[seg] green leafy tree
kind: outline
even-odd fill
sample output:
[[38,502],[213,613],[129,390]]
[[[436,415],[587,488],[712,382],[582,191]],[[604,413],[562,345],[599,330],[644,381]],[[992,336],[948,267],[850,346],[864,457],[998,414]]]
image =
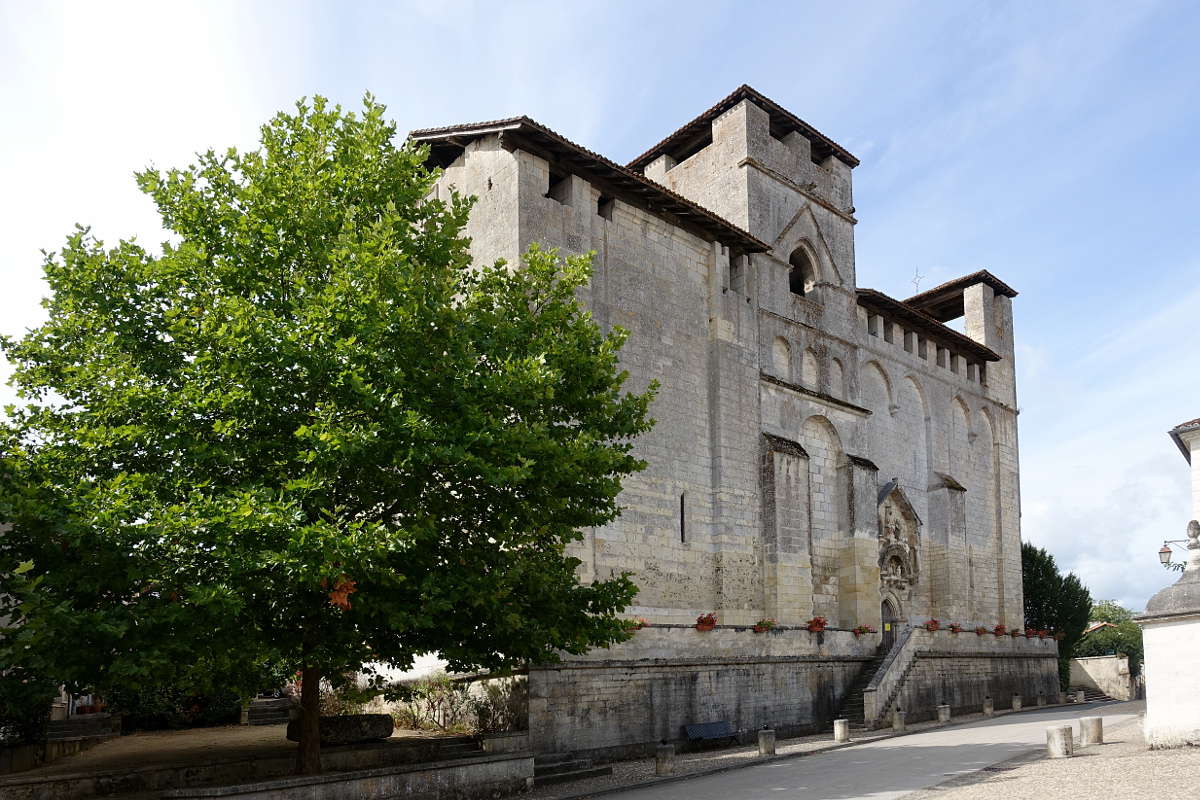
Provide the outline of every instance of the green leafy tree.
[[319,772],[318,687],[375,662],[406,668],[417,654],[437,651],[456,669],[501,668],[611,644],[629,635],[618,615],[637,592],[627,574],[582,585],[564,548],[586,528],[614,520],[622,479],[646,466],[632,454],[633,439],[648,429],[652,390],[628,392],[617,360],[625,332],[602,333],[575,297],[590,277],[590,259],[530,248],[519,267],[472,264],[463,232],[470,198],[433,199],[425,149],[395,142],[395,130],[369,95],[357,116],[318,99],[263,126],[260,150],[203,154],[187,169],[137,175],[173,237],[157,255],[128,240],[108,249],[81,228],[45,260],[48,322],[4,346],[24,406],[12,409],[0,452],[12,475],[0,491],[0,510],[14,528],[0,540],[0,615],[13,618],[0,632],[0,663],[19,663],[74,686],[94,688],[175,685],[200,693],[234,686],[246,697],[281,670],[303,672],[300,771]]
[[1060,683],[1064,688],[1069,684],[1070,660],[1087,624],[1092,607],[1091,594],[1073,573],[1061,575],[1053,556],[1045,550],[1023,542],[1022,553],[1024,608],[1026,625],[1034,628],[1052,630],[1061,635],[1059,643],[1059,669]]
[[1134,612],[1121,606],[1113,599],[1093,605],[1089,619],[1093,622],[1107,622],[1113,625],[1099,628],[1084,635],[1075,648],[1074,656],[1079,657],[1121,654],[1128,656],[1131,674],[1135,676],[1139,673],[1144,656],[1141,627],[1133,620]]

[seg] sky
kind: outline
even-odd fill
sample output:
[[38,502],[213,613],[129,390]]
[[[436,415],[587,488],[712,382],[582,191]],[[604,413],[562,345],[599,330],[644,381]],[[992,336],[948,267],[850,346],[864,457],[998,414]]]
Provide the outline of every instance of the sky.
[[[42,320],[41,249],[55,250],[77,222],[108,242],[133,236],[150,245],[164,239],[150,201],[136,190],[134,170],[185,165],[198,150],[255,145],[258,125],[299,98],[319,94],[353,107],[368,90],[386,105],[400,130],[526,114],[620,163],[633,157],[743,83],[749,83],[860,157],[855,173],[857,283],[901,298],[944,280],[986,267],[1015,288],[1023,535],[1080,577],[1098,600],[1112,598],[1136,610],[1172,579],[1155,555],[1164,539],[1181,539],[1190,513],[1187,465],[1165,431],[1199,415],[1200,163],[1200,4],[1184,2],[859,2],[834,6],[826,2],[451,2],[44,2],[0,1],[0,333],[17,334]],[[13,389],[0,386],[0,404],[14,401]],[[0,382],[11,371],[0,359]]]

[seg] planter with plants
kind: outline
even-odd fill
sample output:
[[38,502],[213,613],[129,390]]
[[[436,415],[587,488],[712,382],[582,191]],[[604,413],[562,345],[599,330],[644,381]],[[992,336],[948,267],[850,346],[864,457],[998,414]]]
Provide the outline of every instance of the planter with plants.
[[951,623],[948,627],[948,629],[951,633],[956,634],[963,632],[963,626],[959,623]]
[[752,630],[756,633],[765,633],[775,628],[778,624],[776,620],[771,618],[764,618],[755,623]]
[[935,632],[941,628],[941,624],[939,620],[931,618],[922,625],[927,631],[931,632]]
[[824,631],[828,624],[827,619],[820,616],[815,616],[806,623],[806,627],[808,631],[818,633]]
[[995,636],[1000,637],[1006,635],[1008,631],[1007,627],[1003,624],[998,624],[991,629]]
[[697,617],[695,626],[696,630],[704,632],[711,631],[717,626],[717,616],[712,612],[708,612]]
[[982,626],[976,626],[974,630],[977,636],[982,636],[990,632],[986,627]]
[[855,636],[857,638],[865,634],[872,634],[876,633],[876,629],[868,625],[860,625],[852,629],[852,632]]

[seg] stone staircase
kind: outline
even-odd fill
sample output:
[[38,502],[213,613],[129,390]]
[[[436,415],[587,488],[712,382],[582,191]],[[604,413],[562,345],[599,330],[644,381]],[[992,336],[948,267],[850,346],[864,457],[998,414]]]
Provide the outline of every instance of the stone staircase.
[[1083,690],[1084,694],[1085,702],[1116,702],[1116,698],[1113,698],[1102,692],[1096,689],[1088,687],[1070,687],[1068,690],[1072,698],[1077,691]]
[[64,720],[51,720],[47,726],[47,741],[57,741],[80,739],[84,740],[95,739],[100,741],[119,735],[121,730],[121,716],[104,712],[100,713],[77,715]]
[[289,710],[293,703],[291,698],[286,697],[282,698],[257,698],[250,702],[247,719],[249,725],[286,725],[289,720]]
[[865,728],[864,692],[878,671],[887,653],[880,650],[873,659],[865,664],[846,694],[835,718],[844,718],[848,720],[851,728]]
[[535,769],[534,786],[540,786],[567,782],[612,774],[612,767],[608,765],[596,766],[591,759],[581,759],[559,754],[535,757]]

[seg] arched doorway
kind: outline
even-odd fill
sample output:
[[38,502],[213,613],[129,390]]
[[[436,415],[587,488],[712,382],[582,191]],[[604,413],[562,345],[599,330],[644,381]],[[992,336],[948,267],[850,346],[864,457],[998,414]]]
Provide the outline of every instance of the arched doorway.
[[899,613],[891,599],[885,598],[881,604],[882,630],[881,648],[883,652],[889,652],[895,641],[896,628],[899,617]]

